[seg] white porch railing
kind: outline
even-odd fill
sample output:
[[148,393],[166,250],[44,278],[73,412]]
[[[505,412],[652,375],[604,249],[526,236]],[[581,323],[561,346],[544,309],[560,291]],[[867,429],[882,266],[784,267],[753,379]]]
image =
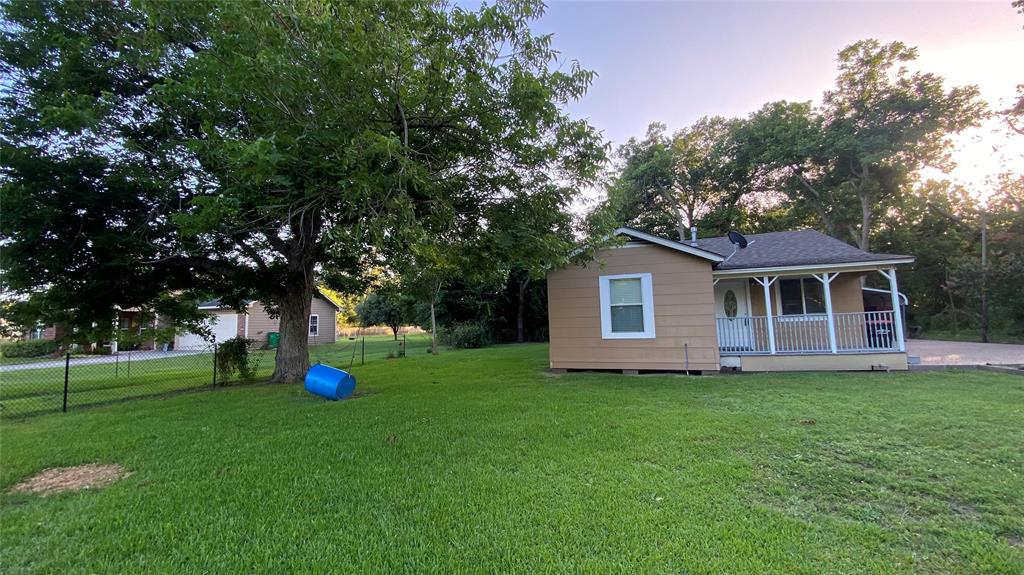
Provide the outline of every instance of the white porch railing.
[[[795,353],[831,353],[832,348],[827,314],[773,316],[770,327],[768,316],[728,317],[716,317],[716,323],[720,354],[727,355],[771,354],[773,349],[769,339],[774,336],[774,349],[776,354]],[[835,346],[836,353],[898,351],[899,347],[895,327],[895,318],[892,311],[871,311],[873,312],[833,313]]]

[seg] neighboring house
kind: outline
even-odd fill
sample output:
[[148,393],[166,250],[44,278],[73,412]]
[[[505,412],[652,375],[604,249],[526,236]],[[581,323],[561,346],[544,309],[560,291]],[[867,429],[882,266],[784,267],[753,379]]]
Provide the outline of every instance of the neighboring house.
[[[212,329],[216,343],[236,337],[245,337],[267,345],[270,332],[279,332],[279,319],[271,317],[264,306],[258,301],[248,302],[245,313],[239,313],[215,300],[199,303],[199,309],[207,312],[214,318]],[[307,326],[309,344],[332,343],[336,342],[336,318],[339,307],[318,289],[311,300],[311,312]],[[179,349],[208,345],[208,341],[200,334],[186,332],[175,337],[174,348]]]
[[[754,371],[907,369],[903,323],[897,289],[895,265],[913,263],[912,256],[868,253],[829,236],[810,230],[747,235],[745,248],[724,237],[677,242],[622,227],[614,233],[629,240],[622,245],[599,251],[593,263],[552,271],[547,274],[551,369],[610,369],[628,372],[651,371],[717,372],[723,367]],[[866,306],[862,278],[879,273],[887,279],[887,306]]]
[[22,334],[22,339],[27,340],[52,340],[57,339],[58,333],[57,325],[51,325],[46,326],[38,325],[34,328],[27,331]]
[[[118,309],[116,320],[117,329],[121,331],[136,334],[141,334],[144,327],[152,327],[156,324],[151,320],[147,325],[142,320],[142,314],[136,309]],[[21,338],[25,340],[55,340],[64,338],[67,333],[66,324],[53,324],[44,326],[40,324],[22,334]],[[151,350],[155,348],[154,340],[150,339],[134,344],[133,349]],[[104,341],[86,344],[87,349],[96,346],[111,346],[114,350],[118,349],[116,343]]]

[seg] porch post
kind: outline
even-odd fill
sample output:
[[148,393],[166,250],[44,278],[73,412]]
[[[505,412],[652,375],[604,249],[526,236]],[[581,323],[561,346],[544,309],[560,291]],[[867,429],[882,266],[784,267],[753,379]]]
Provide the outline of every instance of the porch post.
[[827,318],[828,333],[831,353],[837,354],[837,345],[833,310],[830,289],[830,284],[838,274],[838,272],[833,273],[825,272],[821,274],[813,274],[813,277],[822,283],[824,293]]
[[[111,341],[111,348],[112,354],[118,354],[118,339],[120,335],[120,311],[118,311],[113,322],[113,335]],[[99,347],[99,342],[96,346]]]
[[895,268],[890,268],[886,270],[878,270],[889,280],[891,299],[894,318],[895,335],[899,351],[905,352],[905,345],[903,327],[903,320],[900,305],[896,274]]
[[771,300],[770,287],[778,277],[769,279],[769,276],[764,276],[760,278],[754,278],[759,284],[763,286],[765,304],[769,349],[771,355],[776,354],[776,347],[773,322],[773,318]]

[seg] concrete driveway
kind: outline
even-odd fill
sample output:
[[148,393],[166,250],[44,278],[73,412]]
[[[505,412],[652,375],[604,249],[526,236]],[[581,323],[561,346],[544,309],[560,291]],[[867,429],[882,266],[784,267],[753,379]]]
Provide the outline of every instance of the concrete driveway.
[[[140,351],[124,352],[114,355],[100,355],[85,357],[73,357],[70,361],[71,366],[86,364],[102,364],[129,361],[133,362],[176,357],[206,353],[210,353],[212,349],[190,349],[166,351]],[[65,359],[59,359],[29,363],[4,365],[0,366],[0,373],[50,368],[63,368],[65,364]]]
[[993,364],[997,365],[1018,364],[1024,364],[1024,345],[964,342],[911,339],[907,341],[907,355],[919,357],[921,365],[980,365]]

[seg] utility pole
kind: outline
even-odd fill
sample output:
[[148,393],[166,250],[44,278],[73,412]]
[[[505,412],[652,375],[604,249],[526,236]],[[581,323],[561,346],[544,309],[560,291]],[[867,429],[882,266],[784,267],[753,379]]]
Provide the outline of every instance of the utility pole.
[[988,272],[987,261],[987,230],[986,213],[983,209],[980,213],[981,235],[981,294],[980,333],[982,343],[988,343],[988,332],[989,322],[987,300],[987,276]]

